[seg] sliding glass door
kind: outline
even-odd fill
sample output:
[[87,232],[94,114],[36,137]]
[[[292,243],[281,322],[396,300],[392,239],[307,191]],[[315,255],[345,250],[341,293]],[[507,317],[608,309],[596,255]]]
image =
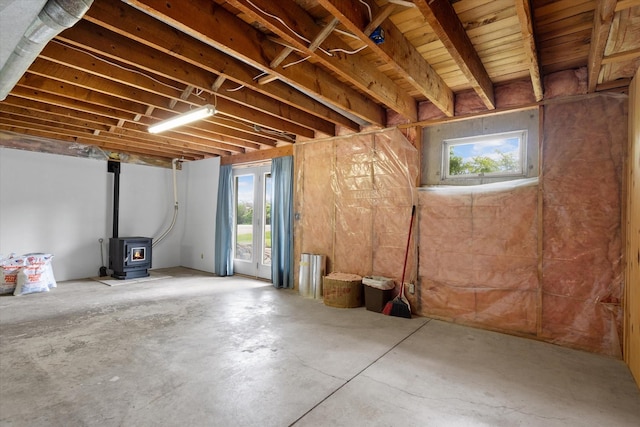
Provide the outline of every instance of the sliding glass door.
[[238,168],[233,171],[235,201],[234,206],[234,269],[235,273],[271,280],[271,199],[272,189],[270,165],[266,166]]

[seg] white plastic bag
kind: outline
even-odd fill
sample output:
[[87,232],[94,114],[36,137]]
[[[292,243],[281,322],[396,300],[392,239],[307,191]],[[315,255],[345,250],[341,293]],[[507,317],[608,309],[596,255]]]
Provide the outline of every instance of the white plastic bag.
[[54,276],[52,267],[52,263],[53,255],[46,253],[31,253],[23,255],[25,259],[25,265],[36,266],[36,265],[44,267],[44,279],[47,283],[49,288],[53,288],[57,287],[57,283]]
[[24,265],[24,257],[15,257],[14,253],[8,258],[0,259],[0,294],[12,294],[15,290],[17,283],[17,275],[19,271]]
[[386,290],[393,289],[395,286],[393,279],[385,277],[379,276],[365,276],[362,280],[363,284],[377,289]]
[[23,256],[24,260],[24,266],[18,271],[16,287],[13,294],[16,296],[28,294],[32,293],[47,292],[53,287],[57,286],[51,270],[51,266],[50,261],[53,255],[37,253],[39,254],[27,254]]

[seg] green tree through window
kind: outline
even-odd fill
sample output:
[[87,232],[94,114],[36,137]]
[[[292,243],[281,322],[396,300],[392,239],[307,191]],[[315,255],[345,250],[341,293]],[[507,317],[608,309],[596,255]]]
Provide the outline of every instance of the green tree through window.
[[463,138],[465,142],[445,141],[445,145],[448,149],[448,167],[447,176],[475,176],[487,174],[517,174],[522,173],[523,169],[521,156],[524,133],[520,132],[520,135],[514,137],[512,133],[503,137],[499,136],[481,136],[475,142],[470,138]]

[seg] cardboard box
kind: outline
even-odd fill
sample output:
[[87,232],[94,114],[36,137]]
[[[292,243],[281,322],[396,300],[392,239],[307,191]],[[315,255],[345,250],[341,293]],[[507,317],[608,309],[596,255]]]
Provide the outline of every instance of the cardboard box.
[[346,308],[360,307],[363,303],[363,292],[362,277],[358,275],[345,273],[333,273],[323,277],[323,294],[324,304],[331,307]]

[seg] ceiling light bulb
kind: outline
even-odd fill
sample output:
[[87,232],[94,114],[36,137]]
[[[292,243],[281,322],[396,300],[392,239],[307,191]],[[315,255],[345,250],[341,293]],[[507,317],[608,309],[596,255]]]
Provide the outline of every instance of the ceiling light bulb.
[[184,113],[169,119],[162,121],[151,126],[147,129],[151,133],[159,133],[180,126],[215,115],[216,111],[215,106],[208,104],[201,107]]

